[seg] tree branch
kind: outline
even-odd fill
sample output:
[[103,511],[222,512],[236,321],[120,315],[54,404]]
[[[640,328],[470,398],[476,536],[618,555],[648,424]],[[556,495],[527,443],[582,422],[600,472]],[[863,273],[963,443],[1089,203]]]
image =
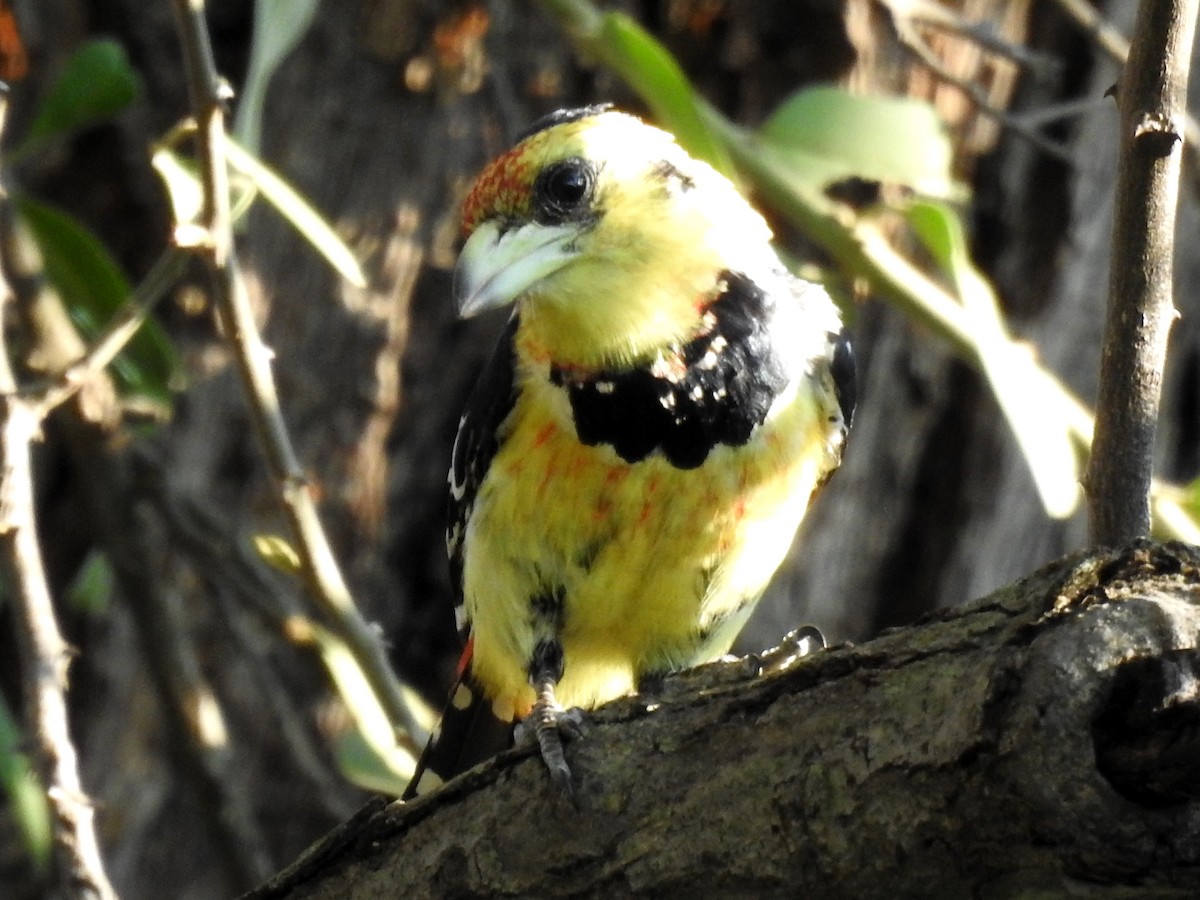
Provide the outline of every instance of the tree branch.
[[[554,789],[535,754],[508,752],[410,804],[374,803],[246,900],[439,896],[613,897],[800,896],[855,898],[1010,896],[1189,897],[1200,891],[1199,699],[1193,685],[1200,670],[1200,550],[1145,542],[1112,554],[1068,557],[975,603],[950,609],[863,645],[837,647],[804,657],[778,675],[748,678],[744,664],[716,664],[668,680],[662,693],[618,701],[591,715],[587,737],[567,750],[577,779],[578,811]],[[1173,755],[1154,757],[1151,745],[1173,747]]]
[[204,198],[202,242],[192,248],[203,256],[213,276],[217,304],[223,327],[238,365],[259,439],[296,540],[302,573],[325,618],[349,648],[393,726],[397,745],[415,755],[419,749],[413,737],[422,732],[392,671],[379,635],[359,614],[321,525],[306,475],[297,458],[285,426],[270,364],[272,353],[264,343],[255,324],[233,244],[225,146],[226,141],[224,104],[229,98],[229,90],[216,71],[202,0],[172,0],[183,50],[191,104],[198,125],[197,144]]
[[39,418],[43,418],[72,397],[87,383],[96,378],[117,356],[145,321],[154,307],[177,282],[186,267],[187,256],[176,248],[170,248],[163,253],[129,299],[116,313],[83,356],[60,373],[54,381],[46,387],[37,401]]
[[[80,780],[76,751],[70,736],[66,696],[70,651],[58,628],[40,550],[36,526],[31,465],[31,443],[40,436],[42,421],[39,404],[19,393],[7,346],[6,328],[0,326],[0,548],[7,575],[25,699],[25,717],[32,739],[33,757],[44,784],[52,815],[56,888],[66,897],[108,900],[116,896],[105,871],[94,826],[94,810]],[[11,232],[13,210],[6,194],[0,197],[0,231]],[[0,314],[13,296],[0,272]],[[6,104],[0,99],[0,130]]]
[[1155,437],[1169,329],[1176,314],[1172,302],[1173,246],[1191,52],[1200,0],[1142,0],[1130,52],[1120,84],[1120,149],[1108,310],[1103,343],[1093,451],[1085,479],[1092,544],[1113,547],[1150,532],[1150,492]]

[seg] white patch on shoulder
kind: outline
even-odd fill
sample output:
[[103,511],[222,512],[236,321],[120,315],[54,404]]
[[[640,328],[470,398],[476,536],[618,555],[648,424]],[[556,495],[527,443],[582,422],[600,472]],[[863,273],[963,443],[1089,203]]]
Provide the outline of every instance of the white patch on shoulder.
[[822,286],[797,279],[777,264],[768,273],[751,273],[755,281],[777,300],[769,325],[772,343],[788,375],[788,385],[775,399],[767,418],[772,419],[793,404],[802,391],[816,391],[822,410],[834,433],[843,428],[840,406],[832,390],[823,389],[828,377],[822,374],[833,353],[832,335],[839,333],[842,326],[839,310]]

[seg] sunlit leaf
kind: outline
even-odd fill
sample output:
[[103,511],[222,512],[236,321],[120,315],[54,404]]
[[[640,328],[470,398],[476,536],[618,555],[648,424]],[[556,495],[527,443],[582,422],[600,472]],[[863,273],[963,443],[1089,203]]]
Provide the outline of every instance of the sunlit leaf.
[[[151,164],[159,176],[168,194],[177,231],[177,239],[186,238],[187,228],[199,228],[204,205],[204,191],[198,166],[194,160],[179,153],[168,145],[158,145],[152,153]],[[230,215],[234,224],[242,220],[258,195],[257,189],[244,176],[230,179],[231,202]]]
[[1072,515],[1079,501],[1080,459],[1070,429],[1071,418],[1064,406],[1067,398],[1056,380],[1034,361],[1032,346],[1012,340],[1003,321],[994,290],[973,264],[961,220],[947,205],[934,201],[915,201],[906,212],[913,229],[954,282],[956,292],[971,319],[976,352],[986,378],[1022,450],[1047,513],[1057,519]]
[[248,152],[257,155],[260,149],[263,108],[270,79],[280,64],[297,45],[310,26],[317,10],[318,0],[259,0],[255,3],[253,36],[249,64],[237,104],[234,129],[237,139]]
[[853,95],[839,88],[822,86],[800,90],[779,106],[758,131],[759,139],[791,163],[797,177],[820,188],[851,177],[907,186],[921,195],[943,198],[961,197],[963,190],[952,177],[952,144],[943,124],[930,104],[910,98]]
[[1154,536],[1161,540],[1180,540],[1187,543],[1200,545],[1200,478],[1187,485],[1180,487],[1152,482],[1151,497]]
[[647,103],[659,124],[670,131],[687,151],[728,175],[734,174],[725,146],[710,131],[698,111],[695,92],[677,61],[663,45],[632,18],[620,12],[608,12],[601,16],[599,32],[592,43],[593,50],[601,54],[605,63],[616,71]]
[[395,763],[394,754],[380,754],[365,738],[359,729],[351,728],[336,737],[333,748],[337,765],[343,776],[352,783],[367,790],[391,796],[401,796],[412,777],[413,767]]
[[[95,337],[130,296],[131,288],[120,268],[104,246],[77,221],[62,212],[17,194],[13,200],[21,219],[28,228],[41,253],[46,276],[58,292],[77,327],[89,339]],[[165,402],[169,400],[171,384],[180,370],[177,355],[165,332],[151,319],[147,319],[111,366],[123,388]]]
[[256,551],[261,558],[274,568],[287,574],[295,575],[301,571],[301,561],[297,552],[288,541],[279,535],[269,534],[256,534],[251,538]]
[[[352,764],[346,771],[347,777],[353,777],[355,773],[386,781],[389,791],[399,794],[415,770],[416,756],[399,744],[389,719],[361,668],[345,644],[327,629],[314,625],[311,634],[323,662],[334,684],[335,689],[350,714],[354,724],[356,753],[349,759]],[[422,735],[412,735],[413,746],[419,746],[426,737]],[[375,759],[368,765],[363,759],[368,755]]]
[[14,155],[23,155],[47,140],[102,122],[120,112],[136,98],[140,90],[140,81],[120,44],[107,38],[88,42],[72,55],[39,105],[33,121]]
[[168,146],[157,146],[150,157],[152,166],[158,174],[167,192],[176,225],[192,225],[199,221],[203,207],[203,190],[196,165],[194,161],[182,156]]
[[299,193],[270,168],[232,140],[227,145],[230,165],[249,179],[267,201],[345,278],[357,287],[365,287],[366,280],[355,256],[327,222]]

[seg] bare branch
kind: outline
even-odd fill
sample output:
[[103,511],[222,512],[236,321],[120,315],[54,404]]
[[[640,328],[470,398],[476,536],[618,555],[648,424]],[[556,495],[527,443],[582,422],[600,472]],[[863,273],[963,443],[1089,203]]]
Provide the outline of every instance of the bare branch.
[[1032,71],[1039,77],[1045,77],[1055,73],[1062,68],[1061,62],[1046,54],[1034,50],[1027,46],[1002,39],[990,22],[967,21],[959,12],[933,0],[878,0],[892,15],[924,26],[964,37],[983,49],[1014,62],[1018,65]]
[[[1125,64],[1130,50],[1130,42],[1119,30],[1104,18],[1096,7],[1087,0],[1057,0],[1058,5],[1075,23],[1086,31],[1103,51],[1120,64]],[[1194,116],[1188,113],[1185,122],[1185,144],[1184,151],[1191,167],[1193,182],[1200,167],[1200,124]]]
[[94,378],[108,366],[134,335],[158,302],[177,281],[186,266],[187,256],[176,248],[170,248],[163,253],[146,277],[109,323],[84,356],[63,372],[54,383],[48,386],[37,400],[39,418],[43,418],[78,392],[83,385]]
[[1085,480],[1093,544],[1113,547],[1149,533],[1153,453],[1169,328],[1176,314],[1172,298],[1174,232],[1186,113],[1187,85],[1199,0],[1142,0],[1130,52],[1120,84],[1120,149],[1108,310],[1103,344],[1093,452]]
[[[56,882],[64,897],[109,900],[116,897],[105,871],[94,826],[94,810],[79,777],[77,754],[70,735],[66,698],[70,651],[59,630],[42,561],[35,520],[30,445],[39,436],[42,422],[38,407],[19,395],[5,339],[5,329],[0,327],[0,545],[12,599],[13,625],[20,653],[21,680],[25,697],[25,717],[31,735],[33,756],[46,789],[52,815]],[[11,225],[12,208],[6,195],[0,198],[0,225]],[[0,312],[10,302],[12,296],[6,283],[0,284]],[[3,104],[0,100],[0,128],[3,120]]]
[[225,148],[226,143],[224,102],[228,99],[228,88],[216,71],[202,0],[172,0],[183,50],[192,109],[198,126],[197,149],[205,198],[201,224],[205,233],[202,245],[192,248],[204,257],[213,274],[218,310],[245,386],[259,438],[295,536],[303,574],[322,612],[351,650],[394,727],[398,745],[417,752],[412,736],[420,731],[389,664],[378,634],[364,621],[355,606],[319,520],[314,500],[281,416],[278,397],[270,366],[271,352],[263,342],[254,321],[233,245]]
[[[922,37],[914,24],[918,21],[928,22],[933,10],[943,8],[932,5],[919,4],[916,9],[910,9],[911,3],[894,0],[878,0],[890,13],[900,43],[940,80],[962,92],[975,106],[979,112],[995,120],[1051,157],[1061,160],[1069,158],[1066,149],[1042,135],[1025,120],[995,106],[990,100],[987,93],[979,84],[959,76],[943,63],[936,53]],[[968,31],[962,22],[956,32],[979,43],[979,31]],[[933,21],[944,26],[957,20],[947,14]]]

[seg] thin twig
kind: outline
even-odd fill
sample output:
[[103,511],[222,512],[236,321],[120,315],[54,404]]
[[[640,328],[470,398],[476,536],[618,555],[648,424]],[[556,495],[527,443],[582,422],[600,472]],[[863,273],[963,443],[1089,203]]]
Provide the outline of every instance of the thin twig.
[[[1122,65],[1126,63],[1130,50],[1130,42],[1120,31],[1103,17],[1097,8],[1087,0],[1056,0],[1059,6],[1073,21],[1090,35],[1100,47],[1115,61]],[[1184,152],[1187,156],[1193,183],[1200,172],[1200,120],[1185,110],[1185,140]],[[1193,184],[1194,189],[1200,189],[1200,185]]]
[[1059,7],[1077,24],[1089,33],[1100,47],[1112,58],[1120,63],[1124,63],[1129,53],[1130,45],[1127,38],[1101,15],[1100,11],[1087,0],[1056,0]]
[[889,10],[894,19],[903,18],[913,23],[963,37],[983,49],[1032,71],[1039,77],[1048,77],[1062,69],[1062,62],[1049,55],[1036,51],[1024,45],[1005,40],[998,35],[988,22],[968,22],[956,11],[933,0],[876,0]]
[[1120,148],[1108,311],[1103,344],[1093,452],[1085,480],[1092,543],[1099,546],[1117,546],[1150,533],[1150,492],[1155,438],[1169,330],[1176,313],[1172,298],[1174,236],[1191,54],[1200,0],[1141,0],[1128,60],[1120,83]]
[[[25,698],[25,717],[30,732],[33,756],[46,789],[52,816],[56,888],[66,897],[108,900],[116,896],[105,871],[94,826],[94,810],[79,777],[77,754],[70,735],[66,698],[70,651],[58,627],[43,564],[35,520],[30,444],[39,436],[42,422],[37,406],[19,394],[6,343],[4,328],[0,328],[0,547],[6,567]],[[12,208],[6,195],[0,198],[0,219],[11,225]],[[12,296],[6,284],[0,283],[0,314]],[[0,129],[6,103],[0,98]]]
[[980,85],[953,72],[921,36],[914,24],[915,18],[898,0],[877,0],[880,4],[889,10],[900,44],[917,58],[939,80],[963,93],[974,105],[979,112],[993,119],[1049,156],[1062,161],[1070,161],[1067,150],[1041,134],[1020,118],[994,105],[986,92]]
[[395,729],[398,745],[416,752],[412,737],[419,729],[392,671],[378,633],[359,615],[321,525],[305,473],[300,465],[280,413],[278,397],[270,366],[271,352],[263,342],[253,318],[232,239],[227,170],[224,102],[228,99],[228,89],[217,73],[201,0],[172,0],[183,50],[192,109],[198,125],[197,145],[204,196],[201,224],[206,238],[204,245],[193,248],[205,258],[213,274],[218,309],[245,386],[259,438],[295,536],[303,574],[324,615],[350,649]]
[[171,536],[171,543],[186,550],[202,581],[206,582],[218,608],[223,608],[221,623],[244,650],[240,655],[256,674],[255,682],[264,696],[271,727],[278,730],[279,738],[288,751],[287,757],[306,781],[301,789],[317,800],[318,805],[335,818],[343,818],[353,810],[346,797],[345,782],[335,778],[316,739],[303,724],[304,717],[270,659],[270,652],[259,632],[280,633],[285,619],[303,614],[291,593],[276,584],[283,579],[265,574],[260,560],[242,543],[229,547],[226,523],[207,503],[172,486],[156,457],[141,458],[145,493],[155,506]]
[[188,255],[175,248],[167,248],[127,301],[114,316],[83,357],[60,374],[36,399],[39,418],[43,418],[78,392],[82,386],[99,375],[121,351],[145,321],[154,307],[177,282],[186,267]]

